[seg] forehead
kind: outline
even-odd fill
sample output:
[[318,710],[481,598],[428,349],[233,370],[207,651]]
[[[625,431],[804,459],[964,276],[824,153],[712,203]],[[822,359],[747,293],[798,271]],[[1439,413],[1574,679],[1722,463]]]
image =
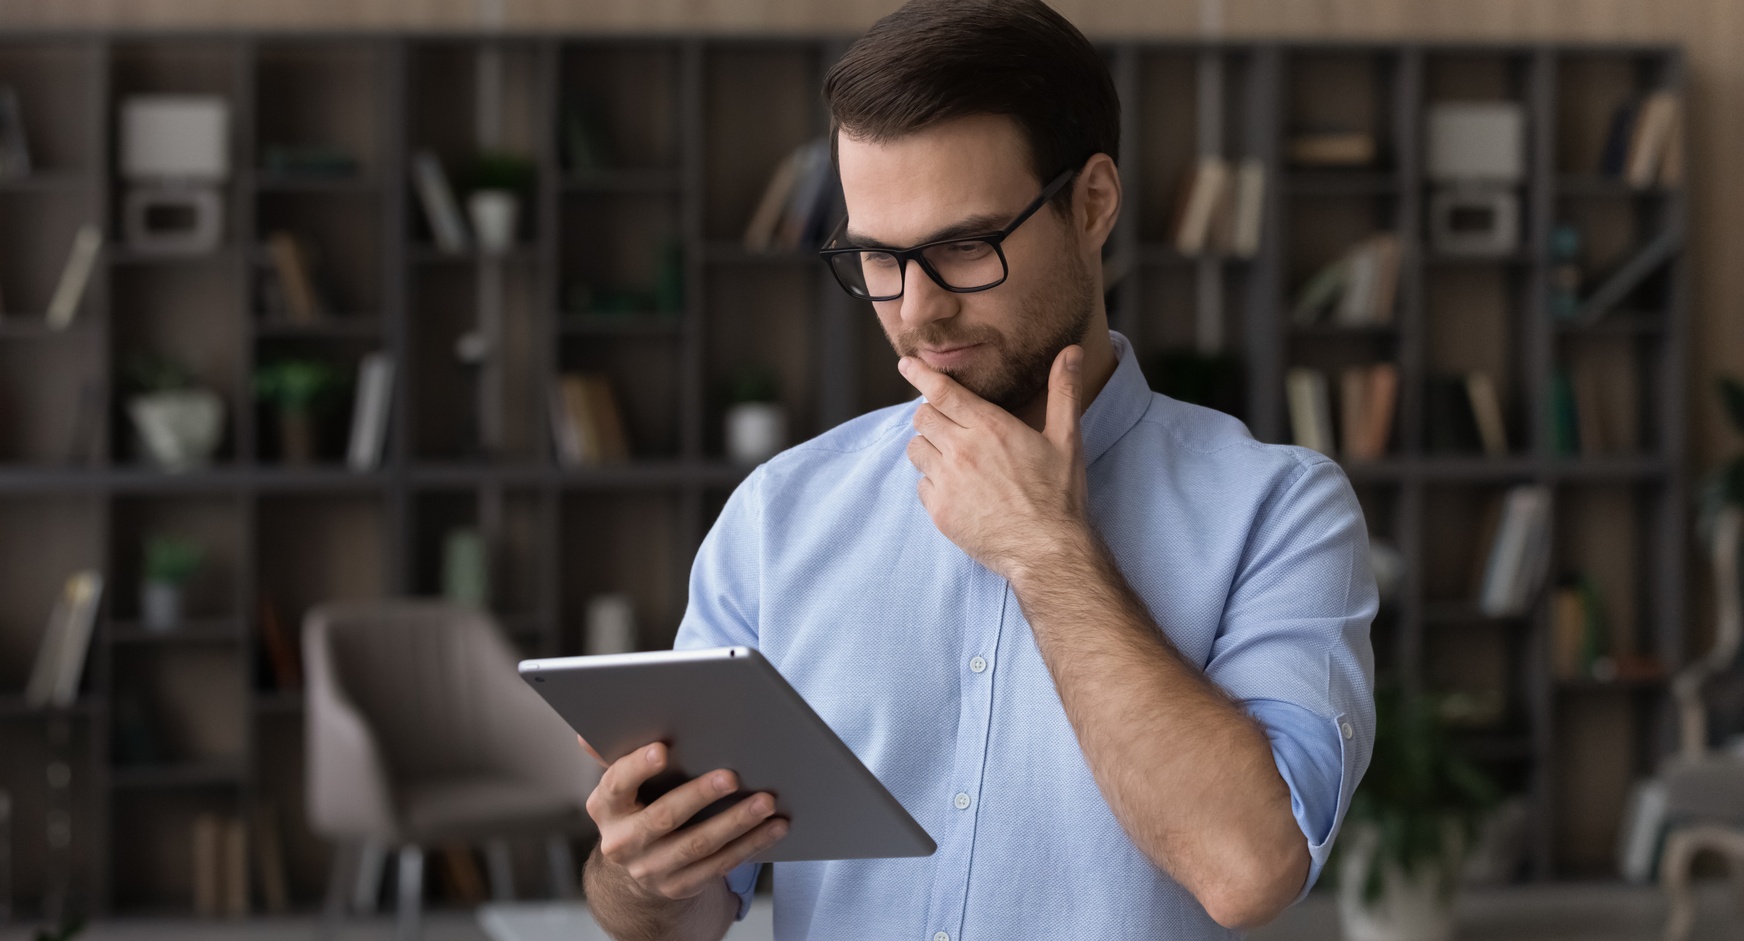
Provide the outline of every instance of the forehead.
[[1031,170],[1024,139],[1016,123],[1006,116],[979,115],[955,119],[887,141],[873,142],[842,134],[838,141],[838,157],[845,201],[853,234],[891,244],[909,244],[945,226],[975,215],[1008,215],[1022,208],[1033,196],[1038,185]]

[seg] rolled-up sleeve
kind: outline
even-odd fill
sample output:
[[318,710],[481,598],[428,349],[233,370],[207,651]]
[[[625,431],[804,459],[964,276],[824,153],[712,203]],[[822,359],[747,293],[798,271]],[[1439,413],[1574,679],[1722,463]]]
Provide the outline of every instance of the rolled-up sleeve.
[[1281,778],[1289,786],[1293,813],[1310,851],[1311,867],[1298,899],[1317,881],[1372,752],[1374,731],[1373,658],[1369,630],[1379,605],[1362,511],[1350,484],[1339,466],[1316,455],[1274,489],[1257,516],[1206,669],[1207,675],[1238,701],[1265,728]]
[[[732,646],[758,647],[758,616],[760,592],[760,517],[758,501],[761,467],[735,489],[699,549],[690,574],[688,604],[674,642],[674,650]],[[727,887],[739,898],[738,921],[747,915],[761,864],[749,862],[731,871],[726,878]]]

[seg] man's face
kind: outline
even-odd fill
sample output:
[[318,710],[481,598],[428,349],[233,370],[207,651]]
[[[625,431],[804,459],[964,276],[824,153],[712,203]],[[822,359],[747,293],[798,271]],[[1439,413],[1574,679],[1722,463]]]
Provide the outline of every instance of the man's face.
[[[1050,207],[1042,207],[1002,243],[1010,272],[1002,285],[978,293],[950,293],[929,278],[916,262],[909,262],[900,299],[873,303],[884,331],[898,355],[915,356],[985,399],[1015,412],[1044,392],[1053,360],[1065,346],[1082,341],[1094,317],[1096,285],[1071,225]],[[880,144],[839,136],[839,162],[849,220],[847,240],[905,248],[949,236],[986,234],[1002,230],[1038,195],[1046,181],[1038,181],[1029,167],[1027,147],[1015,122],[1003,116],[975,116],[951,121]]]

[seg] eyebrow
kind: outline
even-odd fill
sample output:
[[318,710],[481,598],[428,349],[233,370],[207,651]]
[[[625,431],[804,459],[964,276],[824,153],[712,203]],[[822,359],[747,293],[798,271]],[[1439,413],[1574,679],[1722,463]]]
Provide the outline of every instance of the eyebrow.
[[[959,221],[936,231],[911,245],[920,245],[975,236],[989,235],[998,232],[1011,217],[1010,213],[982,213]],[[855,234],[850,226],[839,242],[841,247],[892,250],[901,250],[910,246],[897,246]]]

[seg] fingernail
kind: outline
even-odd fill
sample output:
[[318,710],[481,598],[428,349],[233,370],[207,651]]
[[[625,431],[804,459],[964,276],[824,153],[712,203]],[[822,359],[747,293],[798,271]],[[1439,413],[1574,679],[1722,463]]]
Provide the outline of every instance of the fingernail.
[[770,832],[774,838],[779,839],[787,834],[789,827],[789,823],[785,820],[779,820],[772,824],[770,828]]
[[1068,356],[1067,365],[1070,372],[1078,372],[1080,368],[1083,355],[1082,350],[1074,350]]
[[773,803],[771,799],[767,797],[760,797],[755,800],[752,810],[761,815],[767,815],[773,811]]
[[657,764],[659,760],[659,746],[650,746],[646,752],[646,758],[649,764]]
[[725,792],[731,789],[732,784],[730,775],[723,773],[714,777],[714,785],[717,791]]
[[906,376],[909,370],[909,360],[907,356],[899,358],[897,366],[899,372]]

